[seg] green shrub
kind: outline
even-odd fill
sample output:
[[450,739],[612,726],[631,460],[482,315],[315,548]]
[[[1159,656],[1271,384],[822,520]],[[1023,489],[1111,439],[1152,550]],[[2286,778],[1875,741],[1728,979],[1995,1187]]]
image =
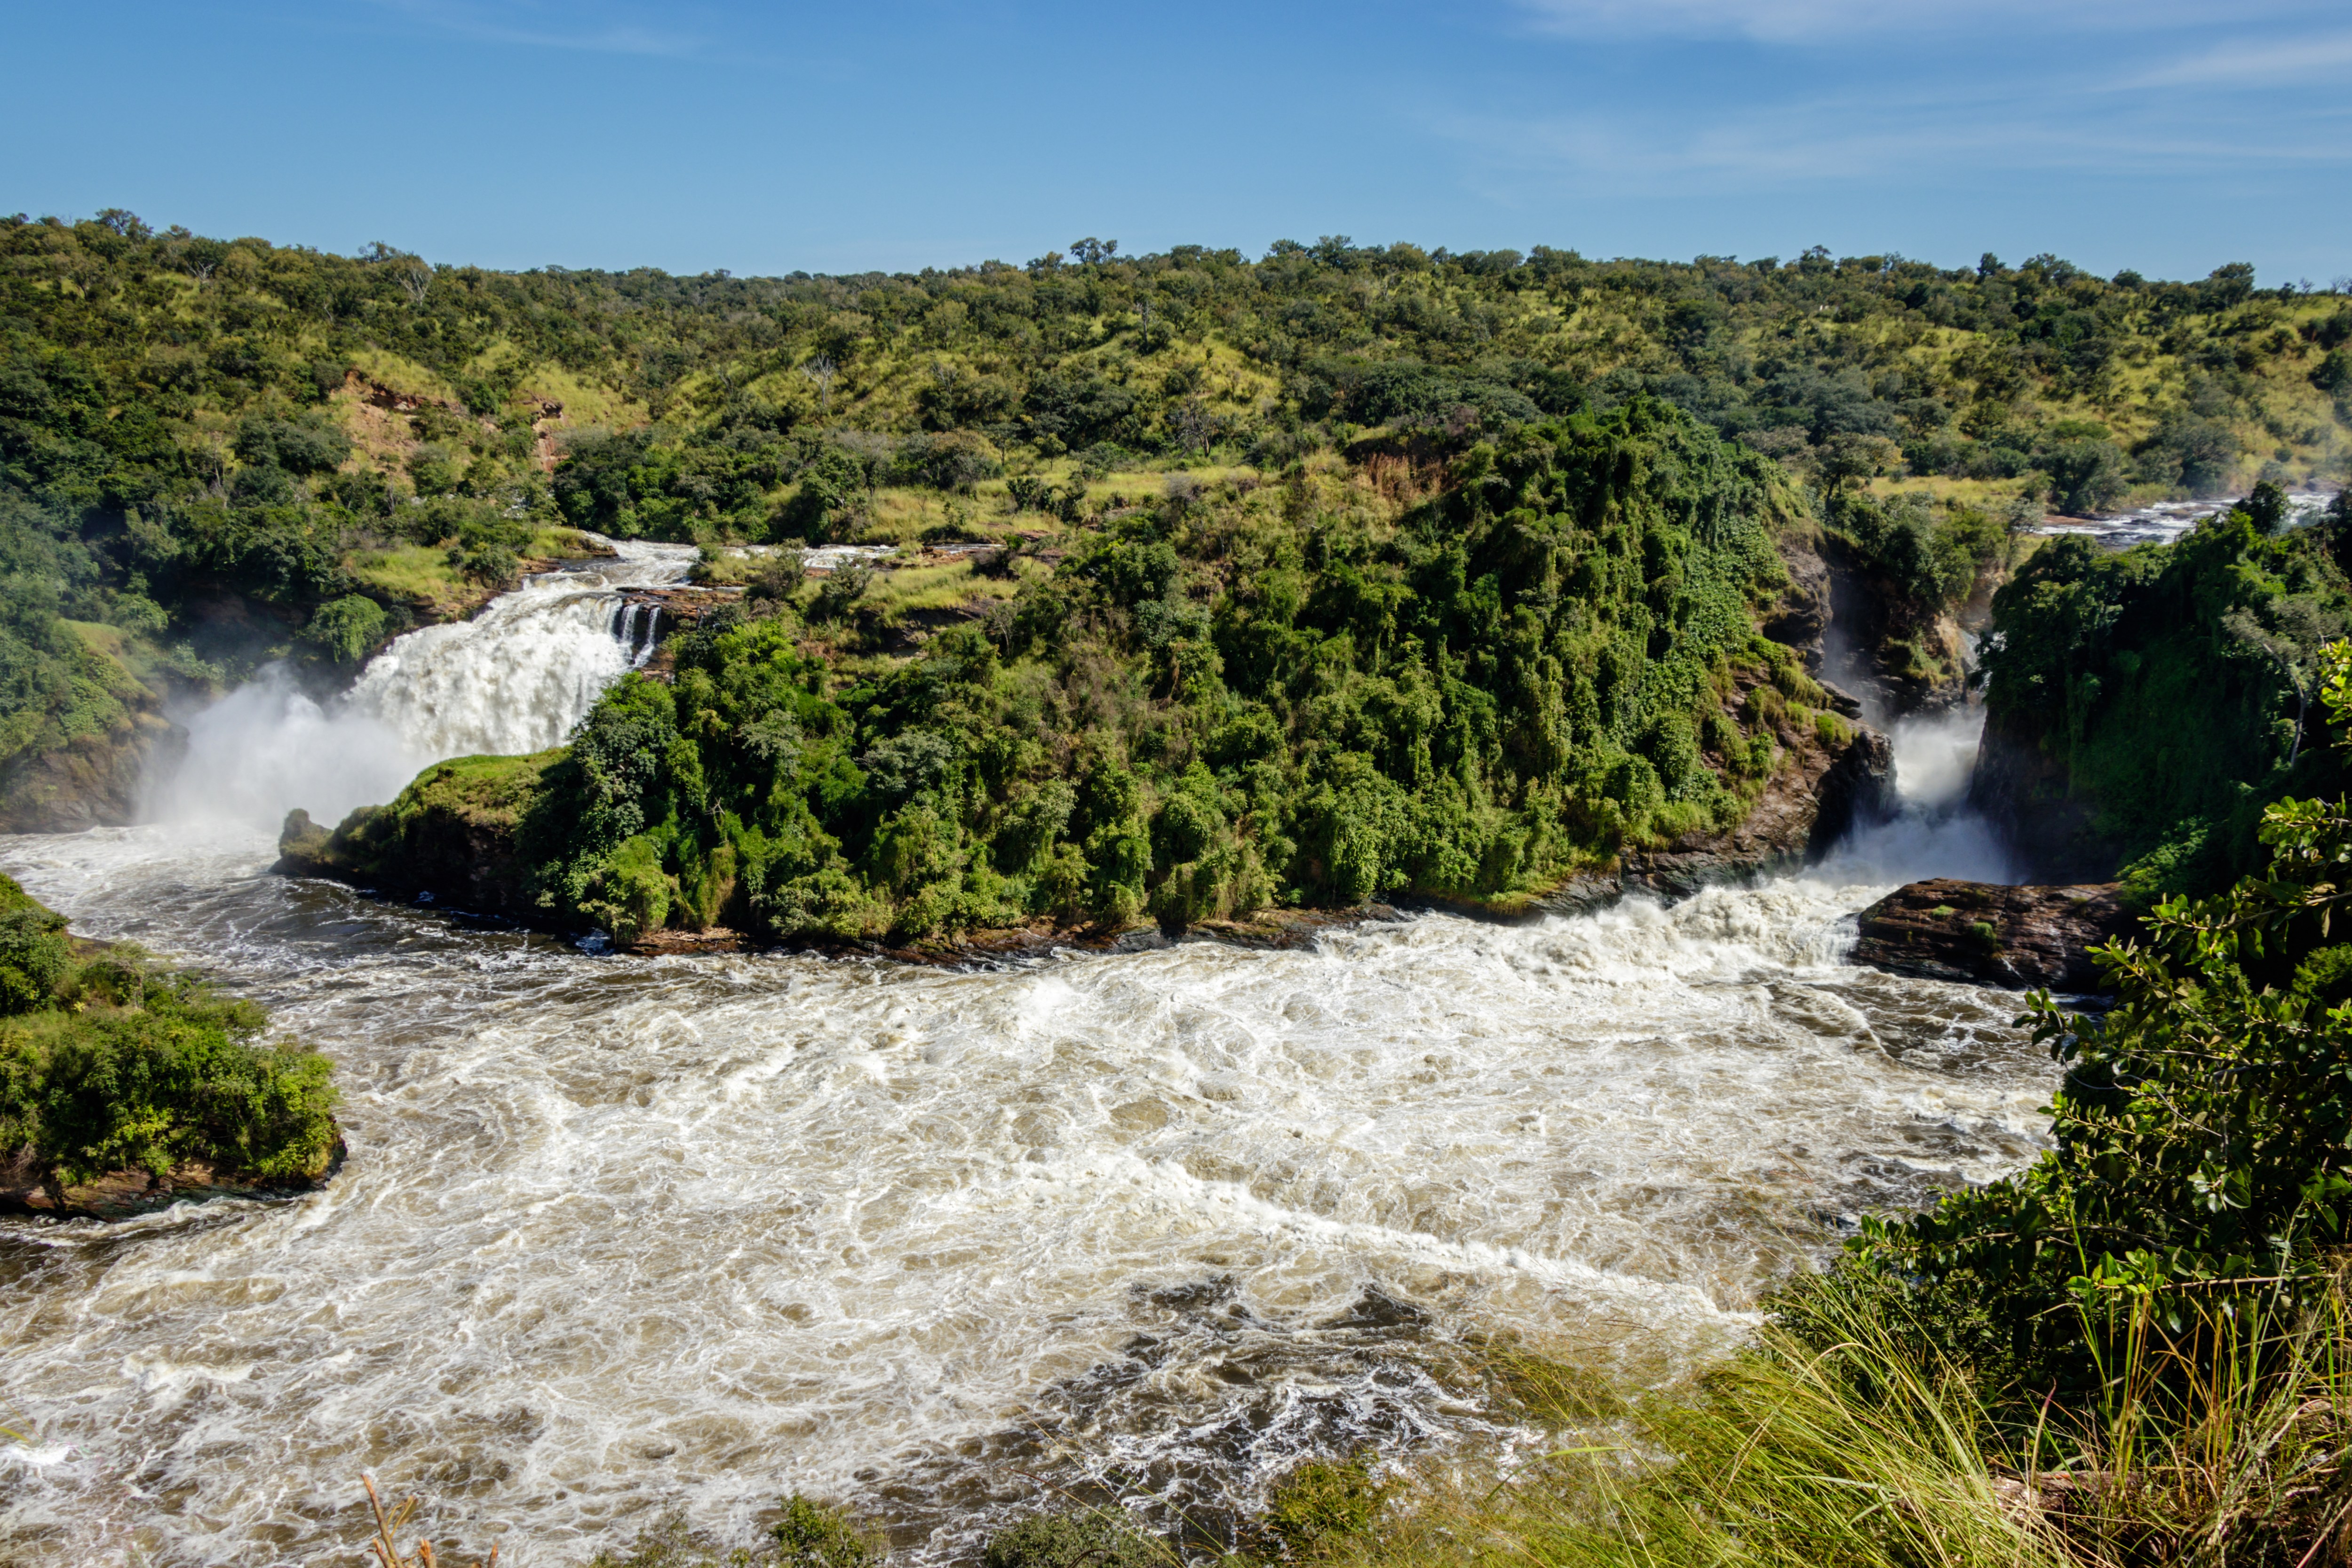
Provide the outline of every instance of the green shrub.
[[0,1149],[26,1151],[42,1177],[73,1184],[115,1170],[142,1169],[161,1176],[191,1161],[257,1181],[314,1176],[325,1170],[336,1140],[331,1113],[337,1098],[328,1060],[290,1043],[261,1044],[267,1018],[254,1004],[219,997],[193,977],[154,970],[133,950],[117,949],[78,959],[63,933],[64,922],[0,877]]
[[1058,1512],[1030,1516],[994,1532],[984,1545],[982,1568],[1171,1568],[1177,1559],[1166,1543],[1130,1524],[1123,1516],[1102,1512]]
[[783,1518],[770,1531],[780,1568],[864,1568],[879,1555],[877,1543],[862,1533],[841,1510],[816,1503],[794,1492],[785,1500]]
[[300,635],[302,640],[319,649],[331,661],[348,665],[359,663],[382,638],[388,620],[383,606],[364,595],[349,595],[320,606]]
[[[2054,1146],[2021,1173],[1948,1196],[1930,1213],[1905,1222],[1868,1221],[1862,1253],[1929,1296],[1996,1292],[2015,1339],[2011,1359],[2048,1384],[2096,1385],[2128,1351],[2119,1338],[2149,1313],[2179,1333],[2192,1304],[2322,1289],[2329,1262],[2352,1238],[2352,972],[2329,939],[2342,867],[2352,862],[2352,803],[2288,799],[2266,809],[2259,834],[2273,854],[2267,872],[2210,900],[2168,899],[2146,918],[2147,937],[2098,950],[2116,993],[2113,1008],[2070,1014],[2040,992],[2028,1001],[2035,1036],[2066,1069],[2054,1106]],[[2326,701],[2352,733],[2352,644],[2331,647]]]
[[1286,1556],[1306,1556],[1340,1538],[1368,1533],[1379,1515],[1389,1489],[1370,1473],[1369,1455],[1358,1454],[1340,1460],[1307,1462],[1291,1470],[1271,1491],[1262,1523],[1281,1544]]

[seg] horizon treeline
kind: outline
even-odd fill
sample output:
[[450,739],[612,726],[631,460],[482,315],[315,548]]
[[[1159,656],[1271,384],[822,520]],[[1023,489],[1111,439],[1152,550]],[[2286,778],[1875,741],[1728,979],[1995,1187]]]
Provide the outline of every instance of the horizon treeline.
[[2324,479],[2340,472],[2352,405],[2352,300],[2293,288],[2263,289],[2242,263],[2191,283],[2095,278],[2052,256],[1951,269],[1891,256],[1672,262],[1590,259],[1572,250],[1471,251],[1279,241],[1260,258],[1191,245],[1138,257],[1092,238],[1023,265],[770,279],[437,266],[381,243],[353,257],[165,229],[115,209],[86,222],[0,217],[0,765],[125,727],[131,708],[217,691],[267,659],[290,658],[331,683],[408,625],[462,613],[569,522],[611,533],[700,542],[907,540],[940,519],[983,538],[1025,513],[1072,524],[1129,502],[1151,486],[1118,477],[1182,468],[1276,477],[1302,465],[1428,458],[1526,423],[1659,399],[1779,462],[1825,518],[1837,496],[1908,485],[1989,515],[2036,497],[2073,509]]

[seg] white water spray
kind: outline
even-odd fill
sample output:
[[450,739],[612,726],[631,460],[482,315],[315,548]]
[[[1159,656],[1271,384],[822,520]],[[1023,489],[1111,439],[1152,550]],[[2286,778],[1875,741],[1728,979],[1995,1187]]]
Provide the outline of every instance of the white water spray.
[[1938,877],[1992,882],[2014,882],[2021,870],[1987,820],[1966,803],[1984,721],[1982,706],[1969,703],[1939,713],[1912,715],[1896,721],[1890,731],[1899,809],[1890,820],[1860,826],[1824,859],[1817,874],[1842,883],[1900,883]]
[[[1,1457],[0,1552],[45,1568],[342,1560],[365,1538],[353,1473],[434,1497],[436,1526],[478,1544],[507,1530],[519,1562],[583,1559],[670,1509],[735,1535],[786,1489],[835,1496],[887,1520],[918,1563],[970,1558],[978,1529],[1060,1487],[1112,1475],[1198,1517],[1234,1505],[1306,1451],[1433,1452],[1510,1419],[1436,1372],[1461,1335],[1505,1331],[1616,1375],[1656,1383],[1740,1339],[1756,1289],[1861,1214],[2016,1168],[2041,1146],[2050,1064],[2010,1026],[2011,997],[1843,965],[1853,911],[1910,876],[1977,874],[1990,843],[1962,805],[1975,713],[1895,726],[1902,812],[1806,875],[1510,928],[1440,916],[1327,931],[1309,951],[1254,952],[1212,943],[968,972],[792,956],[601,959],[528,931],[476,930],[318,881],[257,876],[261,844],[140,828],[0,841],[0,861],[85,931],[200,962],[340,1064],[352,1164],[296,1203],[189,1205],[112,1228],[0,1222],[0,1281],[26,1303],[0,1366],[0,1405],[37,1444]],[[276,812],[381,801],[433,756],[547,744],[652,644],[655,619],[619,594],[625,575],[683,571],[681,552],[529,585],[472,623],[403,637],[329,709],[266,677],[202,714],[174,805],[274,828]]]
[[2013,998],[1843,965],[1850,913],[1885,889],[1811,876],[1508,928],[1440,915],[1326,931],[1310,951],[1252,952],[1213,942],[965,972],[792,955],[600,959],[526,931],[471,929],[136,829],[0,841],[0,863],[89,931],[195,956],[340,1064],[352,1161],[327,1189],[292,1203],[193,1205],[112,1228],[0,1225],[0,1287],[19,1303],[0,1378],[9,1424],[71,1459],[5,1476],[0,1553],[38,1568],[129,1568],[107,1529],[136,1524],[146,1563],[345,1562],[366,1535],[354,1475],[431,1498],[441,1533],[540,1564],[582,1561],[671,1509],[731,1536],[792,1489],[839,1499],[887,1521],[913,1565],[971,1560],[978,1530],[1102,1474],[1212,1518],[1307,1452],[1432,1453],[1509,1423],[1444,1365],[1464,1334],[1509,1331],[1582,1366],[1654,1384],[1743,1338],[1759,1287],[1834,1241],[1833,1221],[2016,1168],[2040,1147],[2051,1064],[2010,1026]]
[[616,560],[580,571],[547,574],[499,598],[472,621],[428,626],[398,638],[368,664],[349,693],[322,706],[275,666],[191,720],[186,754],[173,773],[151,791],[149,816],[178,822],[226,822],[273,829],[289,808],[302,806],[321,823],[332,823],[354,806],[388,801],[425,766],[457,755],[527,753],[559,744],[610,683],[651,657],[658,610],[624,603],[622,590],[677,583],[695,560],[693,547],[615,541]]

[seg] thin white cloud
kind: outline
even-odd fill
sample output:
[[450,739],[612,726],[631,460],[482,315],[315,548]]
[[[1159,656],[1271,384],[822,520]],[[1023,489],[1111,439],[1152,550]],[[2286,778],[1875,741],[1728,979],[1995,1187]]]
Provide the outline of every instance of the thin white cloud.
[[2254,86],[2335,75],[2352,64],[2352,32],[2336,35],[2255,43],[2228,42],[2181,58],[2143,74],[2128,84],[2134,86],[2212,85]]
[[623,18],[606,19],[586,17],[580,7],[556,7],[518,0],[372,0],[380,8],[436,29],[485,41],[590,52],[665,58],[690,58],[703,53],[709,40],[699,35]]
[[2266,116],[2179,115],[2158,102],[2078,115],[2068,92],[2053,84],[2010,82],[1994,90],[1912,91],[1904,97],[1842,96],[1721,112],[1694,126],[1675,116],[1630,116],[1622,112],[1518,118],[1472,113],[1427,121],[1433,132],[1474,150],[1489,169],[1570,184],[1590,194],[1672,190],[1688,195],[1843,185],[1875,188],[1960,174],[1979,178],[1991,170],[2065,170],[2090,176],[2352,163],[2352,142],[2325,115],[2282,124]]
[[[2025,27],[2034,31],[2166,26],[2210,20],[2210,8],[2185,0],[1516,0],[1543,31],[1580,37],[1694,38],[1737,37],[1764,42],[1823,44],[1891,35]],[[2255,6],[2275,11],[2275,4]]]

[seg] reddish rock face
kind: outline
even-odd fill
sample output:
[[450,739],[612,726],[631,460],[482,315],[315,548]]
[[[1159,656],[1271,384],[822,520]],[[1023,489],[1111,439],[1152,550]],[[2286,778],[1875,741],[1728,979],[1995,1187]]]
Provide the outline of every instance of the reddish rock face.
[[1939,879],[1908,884],[1861,911],[1853,962],[1893,972],[1931,978],[2022,989],[2041,986],[2072,993],[2105,990],[2105,976],[2089,955],[2089,949],[2139,931],[2137,921],[2123,906],[2116,885],[2011,886]]

